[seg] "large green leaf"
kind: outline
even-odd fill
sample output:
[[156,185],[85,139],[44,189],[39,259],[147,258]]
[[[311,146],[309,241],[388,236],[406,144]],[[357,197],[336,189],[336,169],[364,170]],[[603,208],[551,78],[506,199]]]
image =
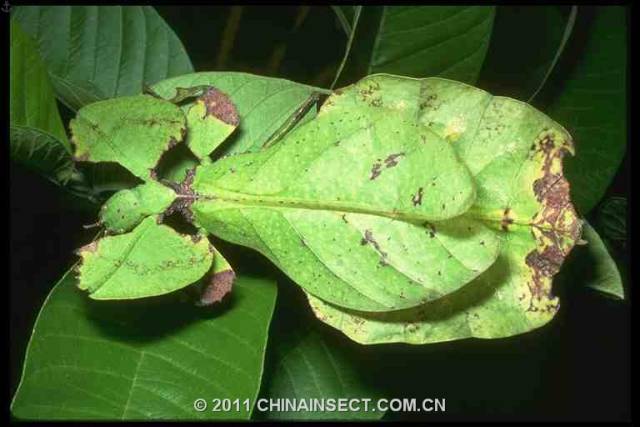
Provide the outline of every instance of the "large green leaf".
[[[113,303],[90,301],[77,289],[74,277],[68,272],[47,298],[36,322],[28,348],[22,378],[11,407],[13,415],[21,419],[58,420],[145,420],[248,419],[252,408],[247,409],[244,400],[255,402],[260,384],[269,323],[275,302],[276,288],[274,283],[261,279],[240,277],[235,285],[231,306],[212,308],[197,308],[191,303],[180,302],[176,294],[169,298],[125,303]],[[240,399],[239,411],[212,412],[212,399]],[[201,412],[194,410],[195,399],[206,399],[209,408]]]
[[571,138],[563,128],[529,105],[508,98],[494,97],[483,91],[463,84],[436,78],[418,80],[398,77],[371,76],[380,83],[381,91],[390,90],[396,85],[402,86],[405,99],[403,111],[451,142],[461,160],[467,165],[476,182],[477,198],[473,206],[461,217],[482,223],[494,230],[502,242],[498,260],[476,279],[459,290],[414,308],[384,313],[368,313],[337,307],[309,293],[310,302],[317,316],[325,322],[341,330],[354,340],[364,343],[395,342],[423,343],[445,341],[470,337],[495,338],[526,332],[547,323],[558,311],[559,301],[551,292],[551,281],[580,235],[580,223],[569,198],[569,184],[562,174],[562,158],[566,152],[574,152]]
[[[368,407],[373,408],[375,400],[383,396],[372,383],[369,372],[363,369],[352,348],[345,346],[343,340],[329,334],[326,328],[322,328],[304,305],[304,300],[286,295],[294,292],[280,292],[276,312],[271,326],[265,376],[261,390],[261,397],[274,400],[279,399],[304,399],[308,402],[314,399],[334,400],[355,398],[360,399],[372,399]],[[270,420],[377,420],[385,414],[381,411],[365,411],[361,404],[358,411],[289,411],[283,408],[266,412],[262,412],[258,415]]]
[[259,150],[301,106],[305,105],[312,95],[318,93],[328,93],[326,90],[296,83],[287,80],[271,78],[236,72],[206,72],[185,75],[162,81],[152,87],[161,97],[170,98],[176,94],[176,89],[204,85],[211,85],[224,93],[231,99],[239,114],[240,126],[231,137],[222,154],[230,154],[242,152]]
[[196,223],[226,240],[257,249],[312,294],[342,306],[369,311],[385,311],[415,306],[450,293],[476,277],[494,262],[500,243],[494,232],[474,218],[451,219],[465,212],[475,202],[476,190],[467,168],[460,163],[449,141],[417,122],[416,99],[407,94],[406,80],[379,76],[367,79],[329,98],[315,118],[290,133],[280,142],[262,151],[226,157],[213,164],[197,169],[192,190],[199,196],[192,206]]
[[544,109],[554,118],[565,125],[576,141],[577,156],[566,163],[566,175],[573,184],[572,196],[580,212],[586,214],[601,199],[617,170],[626,151],[627,117],[627,20],[625,7],[607,6],[592,9],[580,8],[574,34],[566,49],[565,59],[559,63],[554,72],[555,79],[548,84],[540,99],[540,105],[549,105]]
[[[474,84],[480,71],[490,40],[495,10],[494,6],[366,6],[363,10],[356,30],[352,53],[343,82],[349,82],[373,73],[389,73],[417,77],[439,76]],[[345,14],[339,16],[343,22],[347,19]]]
[[70,146],[59,113],[46,69],[39,56],[34,44],[15,22],[11,21],[10,28],[11,36],[10,59],[10,144],[11,158],[36,170],[54,182],[65,183],[70,179],[74,170]]
[[[37,171],[71,193],[97,204],[105,193],[135,185],[137,179],[118,164],[80,165],[74,164],[72,157],[72,150],[58,112],[54,94],[45,65],[40,59],[34,43],[20,28],[16,20],[11,20],[11,52],[10,129],[11,155],[12,159]],[[82,199],[74,199],[74,206],[80,206]]]
[[144,84],[152,84],[168,77],[192,72],[193,68],[185,50],[178,38],[151,6],[21,6],[14,9],[12,18],[19,22],[24,30],[37,40],[40,52],[47,64],[57,96],[69,107],[76,110],[89,103],[103,99],[140,93]]

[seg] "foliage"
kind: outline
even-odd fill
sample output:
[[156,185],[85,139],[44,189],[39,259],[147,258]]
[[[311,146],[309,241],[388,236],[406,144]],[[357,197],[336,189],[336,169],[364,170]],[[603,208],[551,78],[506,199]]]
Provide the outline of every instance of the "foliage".
[[[97,225],[108,233],[79,248],[80,262],[55,285],[41,308],[27,351],[21,382],[12,402],[12,415],[26,419],[332,419],[322,412],[256,414],[256,397],[380,397],[386,393],[368,382],[369,373],[342,347],[347,337],[330,337],[310,313],[360,343],[429,343],[467,338],[498,338],[527,332],[548,323],[559,309],[551,281],[576,243],[572,258],[589,264],[589,274],[575,275],[580,284],[623,299],[622,279],[608,251],[625,240],[625,205],[616,197],[602,204],[594,221],[589,212],[602,199],[626,151],[626,11],[621,7],[575,8],[548,6],[523,11],[511,6],[374,6],[301,7],[291,29],[267,62],[232,65],[240,71],[221,71],[243,39],[243,6],[235,6],[221,36],[217,71],[195,72],[181,40],[153,7],[132,6],[14,7],[11,22],[10,148],[12,161],[25,165],[79,197],[103,205]],[[343,45],[331,50],[331,60],[296,78],[290,62],[317,64],[325,57],[309,48],[309,31],[317,38],[317,22],[332,12],[336,18],[326,37],[340,31]],[[283,275],[276,276],[286,290],[276,299],[275,270],[254,272],[249,258],[235,256],[225,243],[208,241],[207,234],[257,250],[302,288],[308,302],[291,297],[293,286]],[[237,411],[195,411],[195,399],[239,399]],[[349,412],[347,419],[378,419],[382,413]],[[536,37],[522,41],[532,20],[537,22]],[[250,72],[265,69],[283,79]],[[188,224],[174,225],[179,214]],[[75,117],[67,123],[68,108]]]

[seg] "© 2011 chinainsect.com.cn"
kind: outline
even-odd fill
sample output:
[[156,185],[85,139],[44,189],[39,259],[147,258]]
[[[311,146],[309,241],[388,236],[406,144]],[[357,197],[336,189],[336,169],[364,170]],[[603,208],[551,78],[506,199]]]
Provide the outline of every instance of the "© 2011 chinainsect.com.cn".
[[[379,399],[365,398],[309,398],[305,399],[287,398],[277,398],[273,399],[261,398],[256,401],[255,408],[260,412],[384,412],[446,412],[446,398],[426,398],[422,399],[410,398],[383,398]],[[208,400],[200,398],[194,401],[193,408],[199,412],[209,411],[216,412],[227,412],[249,410],[253,406],[250,399],[212,399]]]

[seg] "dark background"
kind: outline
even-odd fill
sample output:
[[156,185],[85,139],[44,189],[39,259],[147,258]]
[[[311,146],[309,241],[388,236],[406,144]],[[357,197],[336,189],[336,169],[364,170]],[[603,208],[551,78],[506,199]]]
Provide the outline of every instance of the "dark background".
[[[395,345],[361,347],[329,327],[318,325],[335,345],[348,346],[356,359],[372,373],[372,380],[391,397],[446,397],[446,413],[428,415],[427,420],[545,420],[622,421],[630,419],[630,313],[628,300],[620,302],[583,287],[586,272],[576,267],[576,249],[553,284],[562,301],[560,313],[546,326],[525,335],[492,341],[470,340],[423,346]],[[196,70],[234,70],[281,77],[321,86],[330,84],[344,49],[345,36],[328,7],[313,8],[314,19],[303,19],[304,11],[294,5],[263,8],[245,6],[241,11],[227,7],[180,8],[164,6],[157,8],[185,45]],[[10,164],[10,375],[12,396],[18,383],[25,350],[37,313],[49,290],[76,259],[73,250],[91,240],[94,231],[82,229],[82,225],[95,222],[96,211],[78,208],[72,198],[32,172]],[[628,196],[630,163],[627,156],[606,196]],[[220,40],[232,13],[240,16],[235,41],[226,58],[220,56]],[[629,258],[623,247],[613,249],[628,291]],[[386,414],[389,419],[410,419],[412,414]],[[60,107],[65,119],[71,114]],[[328,25],[336,31],[326,31]]]

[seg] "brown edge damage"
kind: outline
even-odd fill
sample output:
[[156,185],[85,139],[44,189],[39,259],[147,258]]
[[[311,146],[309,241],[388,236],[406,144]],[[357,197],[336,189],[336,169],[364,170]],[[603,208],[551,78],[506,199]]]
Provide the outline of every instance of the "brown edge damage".
[[563,173],[563,158],[568,153],[574,154],[573,142],[568,135],[549,129],[544,129],[538,136],[531,147],[530,158],[541,165],[539,177],[533,181],[532,192],[541,208],[531,219],[531,232],[536,242],[536,248],[526,255],[525,262],[531,273],[527,283],[531,295],[526,309],[527,313],[556,313],[559,308],[559,299],[552,294],[552,279],[559,271],[564,261],[582,234],[582,223],[570,199],[570,185]]
[[197,303],[198,306],[208,306],[220,302],[226,295],[230,293],[236,278],[235,272],[230,269],[220,271],[212,274],[208,282],[205,286]]
[[239,115],[236,107],[231,100],[228,95],[214,87],[209,87],[202,96],[198,98],[198,102],[203,102],[206,109],[206,114],[217,118],[227,124],[234,126],[239,126]]

